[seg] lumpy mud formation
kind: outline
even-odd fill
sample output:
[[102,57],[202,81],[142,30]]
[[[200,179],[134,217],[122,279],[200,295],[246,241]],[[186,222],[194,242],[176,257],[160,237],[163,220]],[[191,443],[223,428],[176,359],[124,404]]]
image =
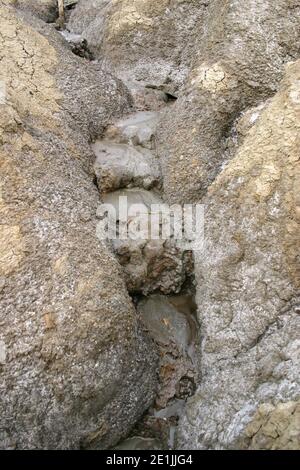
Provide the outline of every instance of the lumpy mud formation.
[[[65,0],[63,16],[55,0],[0,0],[0,445],[0,449],[271,449],[300,449],[299,369],[300,253],[300,163],[300,0]],[[101,239],[98,231],[100,210],[108,204],[115,209],[119,224],[119,199],[126,196],[129,208],[137,204],[203,204],[205,209],[205,238],[200,250],[187,250],[173,239]],[[127,224],[138,223],[134,216]]]

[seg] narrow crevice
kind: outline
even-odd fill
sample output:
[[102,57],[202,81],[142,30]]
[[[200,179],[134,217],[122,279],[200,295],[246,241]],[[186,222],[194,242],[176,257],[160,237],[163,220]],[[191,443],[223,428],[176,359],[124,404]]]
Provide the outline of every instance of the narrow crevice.
[[[193,287],[186,285],[184,290],[178,294],[165,296],[157,294],[153,294],[147,297],[134,297],[134,301],[140,321],[145,327],[146,331],[152,338],[160,358],[158,376],[159,383],[156,398],[154,404],[143,416],[129,435],[128,445],[132,444],[131,440],[138,436],[148,440],[151,446],[154,442],[161,450],[170,450],[175,448],[176,428],[185,408],[187,400],[193,396],[200,381],[198,360],[199,356],[199,325],[197,319],[197,309]],[[161,332],[158,333],[159,322],[161,322]],[[165,309],[159,307],[161,301]],[[186,342],[179,343],[184,337]],[[157,310],[153,307],[157,301]],[[152,302],[152,310],[148,307]],[[166,332],[170,335],[166,340]],[[177,334],[182,333],[182,338]],[[171,315],[173,309],[173,320]]]
[[100,188],[98,183],[98,179],[96,175],[94,175],[93,178],[93,185],[95,185],[99,193],[100,193]]
[[165,93],[167,100],[168,103],[173,103],[173,102],[177,101],[178,97],[170,93],[166,92]]
[[[193,255],[191,251],[182,250],[171,236],[167,241],[147,239],[134,245],[129,240],[112,242],[112,249],[122,269],[127,289],[137,313],[138,321],[145,333],[151,338],[159,360],[157,373],[158,385],[154,402],[151,407],[136,424],[127,438],[117,445],[115,449],[131,449],[141,444],[142,448],[167,450],[175,448],[176,430],[178,423],[184,411],[187,400],[193,396],[199,382],[199,328],[195,298],[195,287]],[[160,111],[139,110],[112,123],[106,128],[102,136],[91,145],[96,158],[94,183],[101,192],[101,199],[106,203],[114,204],[117,211],[120,194],[125,195],[134,203],[151,204],[156,203],[163,204],[162,181],[159,158],[156,147],[156,129],[159,121]],[[177,97],[160,87],[146,85],[145,90],[154,90],[154,96],[158,90],[165,94],[165,106],[176,101]]]

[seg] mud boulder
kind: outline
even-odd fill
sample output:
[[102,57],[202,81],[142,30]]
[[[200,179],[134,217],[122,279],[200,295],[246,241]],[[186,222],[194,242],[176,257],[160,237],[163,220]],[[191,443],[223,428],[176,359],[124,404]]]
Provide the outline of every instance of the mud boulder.
[[[126,92],[111,76],[105,76],[105,83],[91,65],[73,55],[59,35],[37,20],[26,20],[17,16],[15,10],[2,5],[0,9],[1,21],[1,86],[0,140],[1,144],[0,241],[0,394],[0,447],[6,449],[50,449],[107,448],[126,436],[130,429],[152,402],[155,386],[155,354],[150,343],[140,330],[132,303],[127,293],[118,264],[106,245],[98,240],[96,234],[96,211],[99,197],[93,181],[93,156],[88,146],[90,118],[97,106],[95,132],[106,126],[111,113],[119,114],[128,102]],[[72,101],[79,92],[79,85],[75,83],[76,72],[86,86],[92,76],[89,89],[91,102],[82,98],[77,104]]]
[[124,143],[144,147],[150,149],[155,149],[155,137],[159,120],[159,112],[138,112],[117,121],[108,127],[105,134],[106,138],[118,143]]
[[159,388],[155,403],[156,414],[160,417],[166,417],[171,416],[174,411],[178,411],[178,404],[184,406],[184,400],[193,395],[196,384],[199,378],[198,365],[198,325],[194,313],[195,304],[191,295],[165,296],[155,294],[143,299],[138,305],[137,310],[145,327],[158,347],[160,360],[159,365]]
[[[116,221],[119,232],[122,225],[125,235],[120,237],[118,233],[113,237],[112,246],[124,271],[124,277],[129,291],[133,294],[141,294],[145,295],[157,291],[166,294],[179,293],[184,283],[192,273],[192,253],[181,248],[173,238],[163,238],[158,234],[157,238],[151,236],[151,217],[164,212],[159,210],[159,206],[164,207],[161,197],[154,191],[148,191],[137,188],[118,190],[117,191],[103,195],[104,207],[99,206],[98,216],[102,220],[99,226],[99,236],[105,237],[105,232],[107,221],[105,214],[107,209],[113,208],[114,213],[109,215],[108,220]],[[120,211],[128,213],[127,219],[123,221],[120,216]],[[163,223],[168,224],[168,216]]]
[[298,190],[300,183],[299,150],[300,112],[300,61],[287,66],[286,75],[278,92],[264,107],[245,137],[235,156],[212,184],[204,201],[206,205],[206,250],[198,255],[195,266],[198,289],[197,298],[199,320],[201,324],[201,364],[202,380],[199,390],[189,403],[185,417],[181,422],[177,446],[189,449],[255,449],[300,448],[297,420],[299,409],[299,313],[300,309],[299,216],[300,199]]
[[134,147],[124,144],[110,143],[112,142],[103,140],[95,143],[92,147],[96,155],[96,161],[94,166],[98,184],[99,190],[104,193],[122,188],[139,187],[149,189],[160,184],[161,180],[160,170],[158,162],[154,155],[147,149],[140,147]]
[[274,95],[282,78],[285,64],[299,57],[300,47],[298,31],[300,24],[300,12],[297,1],[278,0],[275,5],[272,0],[212,0],[208,4],[202,28],[194,43],[194,58],[187,81],[176,102],[161,119],[157,141],[158,145],[158,153],[161,158],[165,193],[169,201],[184,203],[196,202],[205,195],[208,188],[222,168],[233,155],[228,155],[227,141],[233,130],[233,124],[241,113]]

